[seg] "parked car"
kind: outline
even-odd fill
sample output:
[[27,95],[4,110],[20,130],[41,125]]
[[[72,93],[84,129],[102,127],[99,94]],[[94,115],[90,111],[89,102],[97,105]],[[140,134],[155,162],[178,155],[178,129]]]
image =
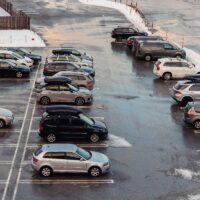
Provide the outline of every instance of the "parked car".
[[54,173],[88,173],[90,176],[95,177],[99,176],[102,174],[109,172],[110,164],[109,158],[105,155],[101,153],[93,151],[87,151],[73,144],[50,144],[44,145],[37,150],[33,153],[32,162],[32,167],[42,175],[42,176],[47,177],[51,176]]
[[74,103],[79,106],[83,105],[87,103],[91,103],[93,101],[93,97],[92,92],[85,88],[78,88],[70,84],[64,84],[66,85],[60,84],[56,84],[52,83],[54,84],[48,84],[43,87],[42,90],[37,93],[37,101],[44,105],[47,105],[54,102],[60,102],[65,103],[63,102],[70,103]]
[[6,50],[0,50],[0,59],[4,60],[8,60],[18,65],[23,65],[27,66],[31,68],[33,66],[33,62],[30,58],[26,57],[24,57],[14,52]]
[[52,53],[55,55],[68,55],[73,54],[73,55],[78,57],[82,59],[89,60],[92,62],[93,62],[93,57],[80,50],[73,47],[63,47],[61,48],[52,50]]
[[32,61],[33,59],[33,64],[36,65],[40,63],[42,59],[43,58],[39,55],[34,54],[27,50],[23,48],[19,48],[15,47],[17,48],[13,47],[9,47],[11,48],[7,48],[7,50],[14,52],[24,57],[27,57],[31,59]]
[[[58,77],[57,80],[62,78],[59,77],[65,77],[70,79],[71,80],[71,84],[78,87],[84,87],[90,90],[92,90],[94,86],[95,81],[94,80],[88,73],[84,72],[77,72],[65,71],[61,71],[52,76],[53,77]],[[45,77],[40,77],[42,78],[37,79],[35,83],[35,88],[40,88],[43,84],[44,86],[45,81]]]
[[47,62],[56,61],[66,61],[79,65],[81,67],[88,67],[93,68],[93,63],[91,61],[83,59],[80,58],[71,54],[69,55],[52,55],[47,58]]
[[108,134],[108,131],[106,126],[105,123],[95,119],[87,117],[81,110],[68,106],[61,105],[59,106],[48,106],[45,113],[44,113],[40,122],[39,133],[39,135],[47,141],[47,142],[52,143],[59,139],[61,140],[66,139],[72,138],[76,139],[80,139],[80,138],[88,140],[94,143],[98,142],[107,138]]
[[200,129],[200,102],[189,102],[185,108],[184,111],[184,121],[188,124],[192,125],[195,129]]
[[163,59],[158,59],[158,60],[154,65],[154,67],[153,72],[156,76],[161,77],[165,80],[169,80],[173,78],[183,78],[189,75],[192,75],[200,73],[200,67],[198,66],[196,66],[192,63],[184,59],[174,58],[161,58]]
[[135,53],[135,49],[136,49],[139,42],[144,41],[163,41],[165,40],[161,37],[159,36],[131,36],[133,37],[129,37],[127,40],[127,46],[128,48],[133,50]]
[[200,99],[200,81],[198,80],[184,80],[182,81],[178,81],[176,85],[171,89],[171,94],[172,98],[182,105],[183,106],[187,105],[188,102],[197,101],[199,101]]
[[112,30],[111,37],[116,39],[117,40],[127,39],[132,36],[145,36],[149,35],[145,32],[140,32],[138,29],[130,27],[119,27],[115,28]]
[[185,58],[186,56],[186,52],[181,48],[176,45],[166,41],[142,41],[137,45],[136,54],[135,54],[137,58],[141,58],[145,60],[146,61],[151,61],[151,60],[160,58],[165,57],[172,57]]
[[0,76],[7,77],[12,77],[21,78],[27,76],[31,75],[30,74],[30,68],[26,66],[21,65],[17,65],[14,63],[7,60],[1,60],[0,58]]
[[12,124],[14,120],[14,116],[12,112],[10,110],[2,108],[0,108],[0,128],[3,128]]
[[43,75],[47,76],[51,76],[61,71],[65,71],[82,72],[86,72],[93,77],[95,76],[95,70],[91,68],[87,67],[81,67],[73,63],[66,61],[56,61],[52,62],[48,62],[48,63],[44,65],[43,74]]

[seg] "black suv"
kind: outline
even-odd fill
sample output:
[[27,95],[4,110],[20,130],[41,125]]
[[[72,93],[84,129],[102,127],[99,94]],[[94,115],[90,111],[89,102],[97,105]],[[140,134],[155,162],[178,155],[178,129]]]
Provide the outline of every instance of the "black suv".
[[103,122],[90,118],[83,114],[81,110],[68,106],[58,105],[56,106],[51,106],[46,108],[46,112],[44,112],[42,118],[40,122],[39,133],[40,136],[44,138],[47,142],[52,143],[59,139],[75,138],[78,139],[82,138],[87,139],[92,142],[95,143],[99,141],[99,140],[106,139],[108,134],[108,131],[106,126]]
[[1,60],[0,58],[0,76],[7,77],[12,77],[21,78],[25,76],[29,76],[30,72],[30,68],[26,66],[22,65],[17,65],[7,60]]
[[118,28],[114,28],[111,34],[111,37],[114,38],[119,41],[123,39],[127,39],[132,36],[145,36],[149,35],[145,32],[141,32],[135,28],[127,27],[116,27]]
[[24,56],[28,57],[33,60],[33,64],[36,65],[40,63],[42,59],[43,58],[39,55],[34,54],[27,50],[23,48],[18,48],[10,47],[12,48],[7,48],[7,50],[14,52],[24,57]]

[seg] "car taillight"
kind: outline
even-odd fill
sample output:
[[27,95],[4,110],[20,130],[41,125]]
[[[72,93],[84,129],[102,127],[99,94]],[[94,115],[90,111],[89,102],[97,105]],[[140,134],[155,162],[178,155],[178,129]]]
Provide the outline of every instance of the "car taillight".
[[47,72],[48,70],[48,69],[45,65],[44,67],[44,72]]
[[176,90],[175,93],[178,94],[182,94],[180,91]]
[[93,81],[92,80],[88,80],[86,81],[87,85],[91,85]]
[[188,112],[187,111],[187,115],[192,116],[196,115],[195,114],[195,112],[194,108],[190,108]]
[[161,70],[160,69],[160,64],[156,64],[157,71]]
[[33,163],[37,163],[39,160],[37,158],[33,157],[32,159]]
[[133,43],[133,41],[132,40],[128,40],[127,43],[128,45],[132,45]]

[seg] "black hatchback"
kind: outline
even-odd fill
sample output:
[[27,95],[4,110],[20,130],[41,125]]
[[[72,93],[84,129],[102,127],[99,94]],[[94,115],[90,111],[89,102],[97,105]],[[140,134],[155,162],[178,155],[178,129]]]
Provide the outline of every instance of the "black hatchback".
[[99,142],[99,141],[107,138],[108,132],[106,125],[102,122],[98,120],[91,118],[87,117],[81,110],[68,106],[58,105],[60,106],[53,106],[47,107],[46,112],[44,112],[42,118],[40,122],[39,133],[40,136],[44,138],[47,142],[52,143],[59,139],[63,140],[64,139],[74,138],[75,139],[86,139],[94,143]]
[[10,77],[23,78],[21,77],[29,76],[30,72],[30,68],[26,66],[21,65],[17,65],[7,60],[0,60],[0,76],[6,77]]

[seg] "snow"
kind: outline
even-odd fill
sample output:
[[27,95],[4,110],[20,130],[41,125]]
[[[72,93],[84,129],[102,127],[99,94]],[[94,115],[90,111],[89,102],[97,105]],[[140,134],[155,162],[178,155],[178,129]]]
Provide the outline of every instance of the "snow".
[[45,47],[45,43],[44,42],[38,34],[30,30],[0,30],[0,47]]
[[10,16],[10,14],[0,7],[0,16]]
[[105,143],[109,146],[112,147],[132,147],[132,146],[125,138],[117,136],[113,134],[109,134],[108,137],[108,141],[107,139]]
[[198,195],[188,195],[188,200],[200,200],[200,194],[196,194]]
[[[138,28],[140,31],[144,31],[151,35],[143,20],[139,14],[132,10],[133,11],[129,11],[132,9],[130,7],[118,2],[114,2],[107,0],[79,0],[79,2],[90,5],[100,6],[114,9],[118,10],[120,12],[125,15],[125,16],[130,22],[134,24],[134,26]],[[183,48],[186,52],[187,58],[188,60],[196,65],[200,66],[200,55],[194,51],[188,48],[185,47]],[[180,44],[179,46],[181,46]]]

